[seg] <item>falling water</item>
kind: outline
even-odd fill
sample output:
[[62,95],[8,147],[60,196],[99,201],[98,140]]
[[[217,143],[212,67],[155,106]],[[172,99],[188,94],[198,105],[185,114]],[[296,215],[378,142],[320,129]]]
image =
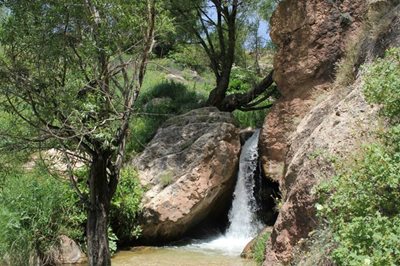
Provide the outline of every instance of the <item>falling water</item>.
[[256,170],[258,158],[258,148],[259,130],[256,130],[250,139],[248,139],[242,148],[240,159],[238,177],[234,192],[232,206],[229,212],[229,226],[224,235],[221,236],[211,241],[203,243],[190,245],[194,247],[211,250],[221,251],[226,254],[233,255],[239,255],[247,243],[251,241],[263,227],[262,223],[257,218],[255,214],[257,208],[256,201],[254,197],[254,186],[255,188],[254,174]]

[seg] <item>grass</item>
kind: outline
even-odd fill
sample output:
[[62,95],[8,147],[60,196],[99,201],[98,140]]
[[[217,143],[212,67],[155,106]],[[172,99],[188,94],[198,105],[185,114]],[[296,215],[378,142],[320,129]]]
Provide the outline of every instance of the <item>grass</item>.
[[[153,138],[157,130],[166,119],[189,111],[204,106],[209,92],[214,85],[206,79],[201,77],[199,78],[187,69],[180,66],[171,60],[167,59],[158,59],[150,62],[148,71],[147,71],[142,90],[135,107],[136,114],[132,120],[131,125],[131,137],[127,147],[127,153],[131,156],[143,151],[148,142]],[[175,75],[184,77],[186,81],[182,83],[167,80],[166,76],[172,71]]]
[[256,264],[262,265],[263,262],[265,258],[265,254],[266,246],[268,239],[270,238],[271,232],[265,232],[259,236],[258,237],[256,240],[253,251],[253,259],[258,263]]

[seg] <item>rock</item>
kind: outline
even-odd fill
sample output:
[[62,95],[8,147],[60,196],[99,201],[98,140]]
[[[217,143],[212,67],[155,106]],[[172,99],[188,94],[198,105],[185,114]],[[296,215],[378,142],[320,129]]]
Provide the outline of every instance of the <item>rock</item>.
[[[362,63],[381,55],[388,47],[400,45],[400,6],[389,8],[381,3],[377,8],[366,4],[371,1],[324,1],[320,0],[305,1],[283,0],[272,18],[272,37],[278,45],[277,57],[275,58],[276,82],[283,95],[269,113],[265,121],[260,141],[261,154],[266,175],[278,181],[283,199],[281,208],[270,239],[267,245],[265,266],[286,264],[291,261],[293,251],[301,239],[306,239],[311,231],[317,226],[315,214],[313,189],[320,181],[331,178],[335,173],[334,162],[350,156],[364,143],[371,141],[373,130],[378,127],[377,108],[368,104],[363,97],[362,76],[358,77],[354,84],[347,86],[332,83],[331,77],[336,76],[332,67],[343,54],[345,43],[362,32],[360,25],[362,17],[374,7],[387,12],[380,20],[374,24],[374,34],[368,34],[359,40],[360,52],[355,60],[354,71]],[[350,24],[343,24],[343,19],[338,16],[336,8],[343,14],[347,13],[351,18]],[[292,15],[294,19],[286,19]],[[382,0],[377,2],[391,2]]]
[[[37,166],[37,162],[43,162],[47,168],[51,171],[59,174],[62,176],[68,176],[68,162],[67,158],[63,152],[57,149],[53,148],[45,151],[40,151],[32,155],[29,161],[23,165],[24,169],[29,171],[32,170]],[[68,151],[69,157],[71,164],[72,169],[77,169],[81,168],[85,166],[85,162],[81,158],[86,156],[72,151]]]
[[64,264],[82,264],[87,262],[87,259],[85,255],[81,250],[79,246],[73,240],[68,237],[64,235],[63,235],[61,236],[60,237],[60,244],[54,252],[55,252],[56,263],[57,265]]
[[243,258],[248,259],[253,259],[253,256],[255,245],[260,237],[262,237],[266,234],[270,235],[272,231],[272,227],[268,226],[269,227],[266,227],[254,238],[246,245],[242,252],[240,256]]
[[239,131],[234,124],[232,114],[219,112],[216,108],[203,108],[195,110],[183,115],[172,118],[166,121],[141,155],[134,159],[133,164],[138,170],[140,180],[143,186],[148,189],[142,201],[143,211],[141,218],[142,237],[145,242],[164,241],[177,238],[202,221],[212,213],[218,211],[222,206],[229,204],[235,181],[240,149]]
[[[265,173],[277,181],[283,178],[286,153],[288,149],[288,142],[290,134],[295,131],[297,125],[306,114],[324,94],[331,89],[330,85],[335,73],[335,64],[344,53],[345,45],[360,27],[366,7],[364,0],[325,1],[319,0],[305,1],[283,0],[278,6],[271,19],[271,38],[278,48],[274,60],[274,79],[282,96],[270,111],[266,119],[260,138],[262,158]],[[352,20],[350,24],[343,25],[342,13],[351,13]]]
[[180,83],[186,83],[187,81],[181,76],[173,74],[169,74],[165,76],[166,79],[173,82]]
[[240,137],[241,145],[245,145],[243,144],[254,134],[255,130],[253,128],[249,127],[248,128],[242,129],[241,129],[239,133]]

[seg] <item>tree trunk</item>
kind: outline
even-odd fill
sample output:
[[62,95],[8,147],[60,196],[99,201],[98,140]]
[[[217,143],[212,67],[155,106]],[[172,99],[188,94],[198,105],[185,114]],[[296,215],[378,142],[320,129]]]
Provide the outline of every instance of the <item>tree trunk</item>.
[[214,106],[218,108],[219,109],[221,109],[221,105],[226,96],[226,93],[228,89],[229,85],[230,74],[230,70],[223,73],[223,75],[219,78],[217,78],[217,84],[216,88],[211,91],[208,98],[207,102],[209,106]]
[[108,220],[110,201],[107,177],[107,162],[104,156],[100,155],[94,157],[91,165],[89,181],[90,206],[88,210],[87,231],[87,239],[88,251],[89,265],[94,266],[107,266],[111,265],[111,259],[108,242]]

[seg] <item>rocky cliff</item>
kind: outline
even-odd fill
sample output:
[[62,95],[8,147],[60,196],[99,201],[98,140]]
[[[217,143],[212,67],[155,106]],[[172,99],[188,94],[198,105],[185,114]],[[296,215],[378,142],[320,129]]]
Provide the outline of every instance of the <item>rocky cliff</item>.
[[[265,121],[260,142],[264,170],[269,177],[279,182],[283,199],[282,207],[267,246],[265,265],[279,265],[290,261],[293,251],[300,239],[307,237],[317,224],[315,216],[313,189],[319,182],[334,175],[335,170],[333,164],[335,160],[348,156],[370,138],[370,133],[377,124],[376,108],[366,103],[362,94],[362,78],[358,77],[348,84],[344,84],[335,80],[339,71],[349,71],[350,76],[357,77],[357,71],[360,64],[377,56],[381,56],[389,46],[399,46],[399,13],[398,1],[383,1],[348,0],[340,1],[314,0],[301,1],[293,0],[283,0],[279,5],[271,20],[271,36],[278,49],[274,62],[275,73],[274,77],[282,96],[274,106]],[[348,67],[337,68],[338,64],[348,64]],[[353,44],[350,50],[348,44]]]

